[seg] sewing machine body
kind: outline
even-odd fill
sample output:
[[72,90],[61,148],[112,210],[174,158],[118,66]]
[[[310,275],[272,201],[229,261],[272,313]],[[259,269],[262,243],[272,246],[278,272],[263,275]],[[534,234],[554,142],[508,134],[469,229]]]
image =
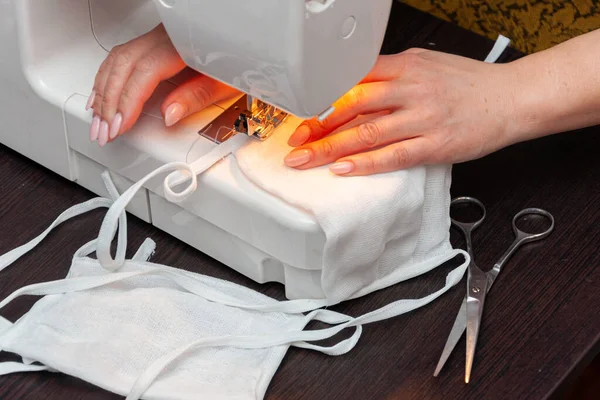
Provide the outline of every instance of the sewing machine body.
[[[159,109],[162,99],[191,73],[190,69],[160,85],[146,105],[143,114],[130,132],[102,148],[88,139],[92,113],[85,108],[98,67],[112,47],[147,32],[162,20],[155,4],[147,0],[55,0],[51,1],[15,0],[0,3],[0,84],[2,88],[0,92],[0,142],[53,171],[101,196],[108,196],[101,181],[100,173],[109,170],[119,190],[123,191],[138,179],[167,162],[195,160],[218,144],[198,134],[239,98],[216,103],[171,128],[166,128]],[[162,179],[153,180],[137,195],[128,208],[128,212],[174,236],[258,282],[276,281],[285,284],[287,298],[323,298],[320,281],[324,234],[313,216],[259,189],[247,180],[235,161],[230,156],[199,177],[198,190],[182,204],[169,203],[162,195]],[[335,100],[332,88],[312,110],[307,97],[312,88],[290,90],[282,98],[299,100],[288,103],[264,91],[249,88],[249,93],[268,102],[274,99],[287,110],[302,116],[322,111],[324,104]],[[387,20],[387,12],[381,16],[384,27],[374,34],[372,46],[378,52]],[[291,115],[279,129],[293,129],[301,120]],[[356,69],[338,91],[340,95],[354,84]],[[307,78],[303,73],[291,74],[289,82]],[[170,10],[161,10],[163,20],[174,22],[164,15]],[[381,0],[378,5],[390,4],[392,0]],[[255,87],[264,87],[259,79]]]
[[286,0],[256,0],[250,1],[228,0],[154,0],[168,34],[187,65],[240,90],[301,118],[311,118],[327,110],[333,102],[359,82],[371,69],[379,52],[391,5],[391,0]]

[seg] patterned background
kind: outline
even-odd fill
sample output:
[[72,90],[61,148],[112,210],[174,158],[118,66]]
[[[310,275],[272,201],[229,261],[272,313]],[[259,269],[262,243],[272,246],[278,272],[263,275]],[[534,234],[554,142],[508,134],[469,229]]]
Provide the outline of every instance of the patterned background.
[[405,3],[416,8],[457,24],[462,27],[495,40],[499,32],[512,40],[511,46],[519,50],[530,53],[542,50],[581,34],[600,28],[600,0],[448,0],[400,0]]

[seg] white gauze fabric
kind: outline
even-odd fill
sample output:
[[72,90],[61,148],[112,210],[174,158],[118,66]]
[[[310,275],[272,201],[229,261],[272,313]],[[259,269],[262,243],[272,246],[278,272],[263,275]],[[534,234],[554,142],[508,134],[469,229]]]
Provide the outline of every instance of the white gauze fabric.
[[[160,276],[133,277],[122,283],[78,292],[45,296],[35,304],[26,316],[0,336],[0,348],[46,365],[57,371],[79,378],[115,393],[127,396],[138,377],[151,363],[165,355],[202,338],[212,338],[233,335],[247,336],[272,333],[281,330],[302,330],[307,320],[301,316],[282,313],[262,313],[255,319],[251,312],[214,303],[179,288]],[[290,345],[289,344],[250,350],[233,347],[198,348],[166,370],[144,395],[145,399],[198,399],[247,399],[262,398],[272,377]],[[77,262],[73,266],[72,277],[97,276],[98,265]],[[262,299],[259,293],[253,292],[241,300],[264,304],[271,298]],[[131,270],[126,267],[122,272]]]
[[[327,237],[323,253],[321,285],[330,304],[335,304],[408,279],[437,266],[459,254],[449,244],[451,165],[424,166],[366,177],[342,177],[332,174],[326,166],[308,170],[295,170],[284,165],[283,158],[292,148],[287,145],[288,135],[278,134],[263,143],[253,142],[238,150],[235,155],[242,171],[259,187],[289,203],[313,214]],[[341,130],[365,121],[361,117]],[[280,131],[293,132],[293,125]]]

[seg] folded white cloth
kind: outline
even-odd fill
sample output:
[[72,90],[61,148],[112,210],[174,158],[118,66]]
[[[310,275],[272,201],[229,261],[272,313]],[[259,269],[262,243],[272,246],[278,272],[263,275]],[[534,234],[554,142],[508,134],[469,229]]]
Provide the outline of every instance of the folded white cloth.
[[[323,230],[326,237],[323,259],[322,287],[330,304],[366,294],[370,292],[422,274],[456,255],[449,242],[449,215],[451,172],[451,165],[424,166],[366,177],[342,177],[332,174],[326,166],[308,170],[295,170],[284,165],[283,158],[291,149],[287,144],[288,135],[278,133],[266,141],[249,143],[234,153],[242,171],[259,187],[289,203],[313,214]],[[291,132],[298,121],[292,118],[284,132]],[[341,130],[364,121],[361,117]]]

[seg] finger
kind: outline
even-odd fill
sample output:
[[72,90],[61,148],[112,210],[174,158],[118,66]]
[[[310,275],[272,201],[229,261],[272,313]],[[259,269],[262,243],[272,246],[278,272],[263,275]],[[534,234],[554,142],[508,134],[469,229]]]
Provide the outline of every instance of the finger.
[[295,132],[288,138],[288,144],[293,147],[300,146],[320,139],[351,121],[359,115],[370,114],[376,113],[381,111],[399,109],[402,99],[402,87],[394,82],[375,82],[356,86],[347,93],[334,104],[335,111],[323,121],[319,121],[315,119],[308,120],[299,125]]
[[178,87],[169,94],[162,104],[161,111],[164,117],[166,126],[171,126],[184,118],[201,110],[214,103],[224,99],[229,98],[240,93],[236,89],[230,86],[203,75],[199,75],[189,80]]
[[93,94],[93,100],[90,106],[94,111],[94,115],[100,115],[102,101],[101,99],[103,91],[111,69],[115,56],[114,52],[111,51],[107,56],[100,66],[95,76],[92,94]]
[[119,48],[113,52],[111,56],[113,59],[110,70],[107,74],[103,87],[96,92],[97,101],[100,103],[98,108],[94,108],[103,121],[111,122],[114,118],[121,93],[125,84],[139,60],[148,49],[138,46],[130,46]]
[[[108,78],[108,75],[114,60],[114,53],[110,53],[100,66],[95,78],[94,87],[91,97],[93,97],[91,106],[94,115],[90,129],[90,140],[93,142],[97,140],[104,145],[107,140],[103,137],[104,132],[101,128],[101,118],[98,111],[101,109],[101,98],[104,87]],[[90,101],[88,98],[88,104]]]
[[418,137],[391,144],[383,148],[358,154],[340,159],[330,167],[330,171],[336,175],[347,176],[362,176],[389,172],[411,168],[425,163],[432,150],[431,143],[422,137]]
[[416,48],[412,48],[403,52],[392,55],[383,55],[379,56],[373,68],[363,79],[360,83],[367,83],[381,81],[387,81],[396,79],[401,76],[402,71],[406,68],[407,64],[413,60],[415,56],[421,53],[428,52],[431,50]]
[[374,149],[415,136],[417,130],[412,123],[406,123],[407,117],[398,112],[389,115],[373,119],[350,129],[303,146],[294,150],[287,155],[284,161],[287,166],[299,169],[306,169],[328,164],[342,157]]
[[185,63],[171,44],[152,49],[141,58],[135,65],[130,75],[118,96],[118,103],[116,119],[111,127],[110,138],[112,140],[117,136],[129,130],[137,120],[143,109],[144,104],[150,97],[161,81],[171,78],[185,68]]
[[[101,65],[96,75],[93,89],[94,99],[92,103],[96,115],[102,116],[102,106],[105,88],[111,74],[114,74],[113,65],[119,64],[121,68],[128,64],[132,67],[139,59],[144,54],[156,44],[157,37],[164,28],[160,25],[151,31],[122,45],[116,46],[110,51],[107,57]],[[123,76],[123,81],[126,79]]]

